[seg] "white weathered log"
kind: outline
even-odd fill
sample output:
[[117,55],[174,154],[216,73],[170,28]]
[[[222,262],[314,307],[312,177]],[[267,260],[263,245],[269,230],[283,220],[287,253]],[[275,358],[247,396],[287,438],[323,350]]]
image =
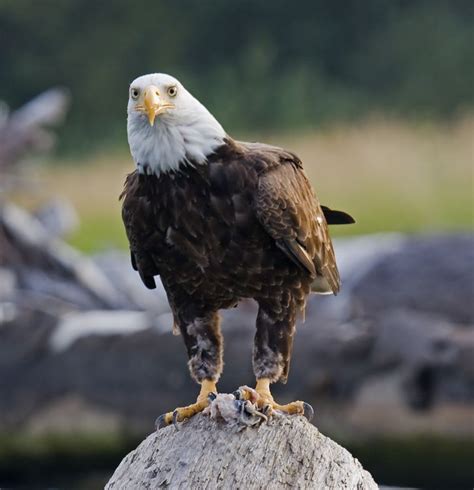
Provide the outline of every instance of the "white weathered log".
[[69,91],[63,88],[56,87],[45,91],[32,99],[14,112],[11,116],[11,123],[21,129],[44,127],[48,127],[62,123],[65,117],[69,104]]
[[374,489],[379,488],[371,476],[349,452],[321,433],[302,417],[275,416],[270,422],[238,432],[234,427],[210,419],[205,415],[198,415],[181,425],[179,432],[171,426],[150,435],[133,451],[125,457],[106,486],[106,490],[151,489],[165,488],[170,489],[287,489],[291,488],[306,489]]
[[[117,291],[113,285],[97,266],[90,259],[59,239],[51,235],[38,219],[21,208],[11,203],[2,203],[0,207],[0,231],[4,228],[7,238],[2,238],[10,243],[10,248],[26,255],[32,263],[37,263],[50,268],[54,267],[94,296],[102,306],[111,307],[117,307],[119,303]],[[6,257],[2,258],[0,249],[0,261],[7,261]]]
[[39,208],[35,210],[34,215],[51,235],[58,238],[62,238],[66,237],[79,228],[79,217],[77,212],[71,203],[71,202],[63,198],[55,197],[44,204]]
[[48,151],[53,147],[55,140],[51,127],[59,124],[63,121],[69,105],[69,93],[63,88],[52,88],[36,97],[14,112],[10,114],[5,103],[0,103],[0,171],[6,172],[11,167],[22,160],[27,154]]

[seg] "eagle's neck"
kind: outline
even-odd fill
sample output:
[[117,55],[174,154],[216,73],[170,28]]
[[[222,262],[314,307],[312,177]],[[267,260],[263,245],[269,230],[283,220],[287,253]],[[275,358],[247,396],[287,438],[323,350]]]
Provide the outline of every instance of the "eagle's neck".
[[186,115],[178,119],[171,117],[162,117],[157,119],[154,126],[150,126],[145,117],[128,117],[128,136],[130,149],[138,170],[141,173],[160,175],[167,172],[180,170],[183,166],[201,164],[207,162],[207,157],[213,153],[216,148],[222,145],[226,136],[225,131],[219,123],[208,111],[204,111]]

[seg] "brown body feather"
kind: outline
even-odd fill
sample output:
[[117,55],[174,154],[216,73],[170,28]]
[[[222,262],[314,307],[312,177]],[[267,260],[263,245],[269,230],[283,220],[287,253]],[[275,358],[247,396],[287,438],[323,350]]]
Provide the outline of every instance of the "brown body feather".
[[281,149],[259,144],[239,143],[229,139],[203,165],[185,165],[180,172],[156,175],[141,175],[135,171],[127,177],[123,194],[123,219],[130,244],[133,264],[147,287],[154,287],[154,276],[160,275],[177,324],[185,340],[190,360],[191,373],[198,381],[218,378],[222,369],[222,345],[217,310],[234,306],[242,298],[253,298],[258,302],[257,333],[254,354],[254,369],[257,376],[286,381],[297,312],[304,309],[307,296],[313,288],[321,292],[339,292],[340,281],[325,215],[314,194],[299,159],[293,154]]

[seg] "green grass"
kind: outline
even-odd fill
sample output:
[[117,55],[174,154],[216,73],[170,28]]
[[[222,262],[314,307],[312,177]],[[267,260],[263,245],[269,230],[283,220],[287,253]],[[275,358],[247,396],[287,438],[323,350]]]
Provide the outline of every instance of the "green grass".
[[89,216],[82,220],[80,228],[71,235],[68,240],[71,245],[86,253],[96,252],[110,248],[121,249],[128,249],[128,242],[125,233],[123,224],[119,215],[99,214],[95,216]]
[[[472,230],[474,225],[473,208],[473,152],[474,116],[468,116],[447,124],[419,124],[376,118],[352,125],[340,126],[299,133],[256,135],[247,139],[264,141],[291,149],[299,155],[321,202],[335,209],[342,209],[353,215],[357,222],[354,226],[332,226],[332,235],[339,236],[388,231],[412,233],[420,232]],[[119,197],[125,176],[134,167],[129,154],[121,147],[77,160],[57,161],[39,168],[39,175],[42,179],[42,198],[60,195],[70,200],[78,211],[82,225],[69,239],[71,244],[88,253],[111,247],[127,249],[127,242],[121,221]],[[38,204],[39,198],[25,193],[15,199],[32,207]]]

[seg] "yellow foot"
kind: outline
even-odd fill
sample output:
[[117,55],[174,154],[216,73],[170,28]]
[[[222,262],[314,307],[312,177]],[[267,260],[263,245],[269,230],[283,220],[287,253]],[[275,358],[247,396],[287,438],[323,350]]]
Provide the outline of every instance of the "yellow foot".
[[254,389],[244,386],[238,389],[234,394],[237,399],[248,400],[256,405],[265,415],[270,416],[275,411],[281,412],[291,415],[303,415],[309,420],[311,420],[314,414],[314,410],[308,403],[301,401],[295,401],[285,405],[281,405],[275,402],[269,388],[270,382],[267,378],[257,380],[256,388]]
[[174,411],[166,413],[158,417],[155,423],[156,429],[158,430],[173,423],[177,429],[177,422],[181,422],[203,411],[216,396],[217,391],[215,382],[206,380],[201,383],[201,390],[197,399],[196,403],[183,407],[176,408]]

